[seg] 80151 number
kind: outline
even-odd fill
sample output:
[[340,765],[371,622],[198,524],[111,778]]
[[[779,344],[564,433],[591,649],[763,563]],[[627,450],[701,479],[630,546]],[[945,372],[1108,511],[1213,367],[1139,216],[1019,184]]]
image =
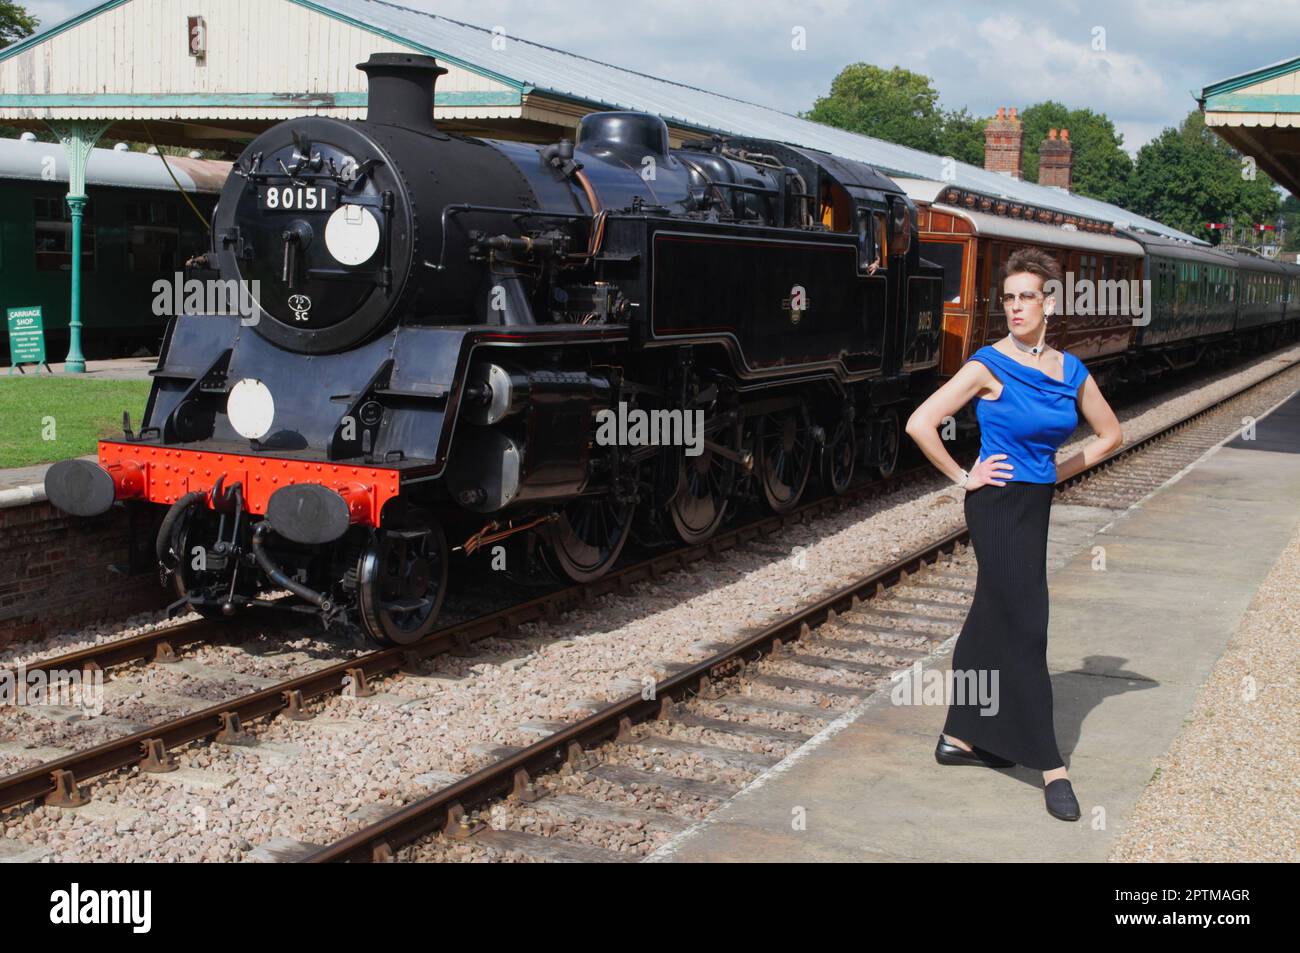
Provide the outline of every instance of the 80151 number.
[[327,187],[308,187],[291,185],[281,187],[271,186],[262,191],[260,204],[263,209],[271,211],[330,211],[332,204],[332,193]]

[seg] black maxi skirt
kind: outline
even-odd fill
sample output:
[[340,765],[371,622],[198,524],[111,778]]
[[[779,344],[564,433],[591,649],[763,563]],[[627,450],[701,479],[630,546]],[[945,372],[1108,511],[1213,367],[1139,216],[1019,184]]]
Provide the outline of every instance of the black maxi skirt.
[[[978,566],[976,588],[970,610],[954,648],[952,663],[953,676],[972,675],[976,678],[955,678],[943,734],[1030,768],[1048,770],[1064,766],[1054,734],[1052,691],[1046,658],[1049,605],[1047,584],[1046,557],[1050,510],[1055,490],[1054,484],[1008,481],[1004,486],[986,485],[966,494],[963,508]],[[963,684],[982,689],[963,692]]]

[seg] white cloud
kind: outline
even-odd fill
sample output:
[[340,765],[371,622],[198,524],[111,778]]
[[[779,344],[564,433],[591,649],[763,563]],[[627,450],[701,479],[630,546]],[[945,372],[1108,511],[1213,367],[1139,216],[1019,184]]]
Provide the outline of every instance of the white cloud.
[[1091,30],[1080,30],[1072,36],[1060,35],[1044,24],[1027,25],[1015,17],[1006,14],[981,20],[976,27],[976,34],[983,43],[985,55],[977,59],[986,82],[1000,76],[1010,103],[1026,104],[1051,98],[1074,107],[1085,106],[1102,113],[1143,100],[1161,101],[1166,96],[1163,74],[1147,65],[1141,56],[1109,50],[1093,50]]

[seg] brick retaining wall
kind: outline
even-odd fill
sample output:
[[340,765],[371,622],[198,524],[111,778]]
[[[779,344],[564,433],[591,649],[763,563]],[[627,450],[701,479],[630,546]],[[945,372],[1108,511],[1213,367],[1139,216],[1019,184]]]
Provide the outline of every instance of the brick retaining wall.
[[45,634],[94,622],[119,620],[140,612],[163,609],[175,596],[160,587],[156,572],[131,577],[110,570],[111,565],[125,566],[129,562],[130,514],[126,507],[116,506],[105,515],[91,519],[69,517],[44,502],[30,505],[0,508],[0,646],[42,638]]

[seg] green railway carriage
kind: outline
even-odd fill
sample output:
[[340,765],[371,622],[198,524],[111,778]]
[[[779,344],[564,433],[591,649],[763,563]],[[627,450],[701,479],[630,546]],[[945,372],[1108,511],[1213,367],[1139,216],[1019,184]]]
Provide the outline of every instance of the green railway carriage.
[[1185,345],[1232,334],[1237,316],[1237,283],[1239,276],[1237,263],[1232,255],[1212,247],[1191,245],[1151,236],[1142,236],[1146,253],[1144,277],[1149,278],[1152,297],[1148,324],[1137,327],[1136,348],[1153,348],[1163,345]]
[[1232,256],[1239,264],[1239,307],[1236,326],[1238,332],[1267,328],[1282,321],[1284,317],[1294,319],[1296,306],[1295,299],[1289,297],[1290,285],[1298,269],[1295,265],[1268,259],[1244,252],[1238,252]]
[[[82,348],[88,359],[130,355],[143,347],[156,354],[168,317],[154,314],[155,281],[174,278],[188,259],[209,247],[209,235],[157,155],[96,148],[88,161],[85,216],[82,228],[82,273],[81,294]],[[0,138],[0,308],[41,306],[46,336],[46,351],[50,361],[61,361],[68,348],[71,286],[71,222],[67,204],[68,170],[66,155],[58,144]],[[168,156],[172,172],[204,217],[210,219],[220,190],[228,174],[230,163]],[[0,363],[9,363],[7,340],[0,350]]]
[[1130,357],[1129,374],[1141,376],[1168,368],[1183,367],[1270,347],[1295,338],[1300,328],[1300,265],[1267,259],[1247,251],[1195,245],[1143,234],[1127,233],[1144,246],[1143,277],[1150,281],[1151,304],[1148,324],[1137,326]]

